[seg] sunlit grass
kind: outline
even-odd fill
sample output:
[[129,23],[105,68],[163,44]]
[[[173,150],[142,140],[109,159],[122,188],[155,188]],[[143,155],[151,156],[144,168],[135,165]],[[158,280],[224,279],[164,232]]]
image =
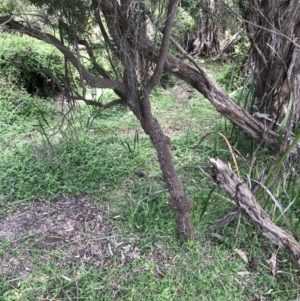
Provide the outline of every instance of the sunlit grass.
[[[139,123],[129,110],[119,107],[108,110],[97,116],[90,122],[95,111],[80,105],[81,110],[70,118],[73,126],[63,128],[52,137],[58,117],[45,113],[49,126],[43,123],[45,131],[41,132],[39,123],[30,119],[10,125],[2,139],[0,165],[0,211],[3,217],[8,213],[12,214],[23,203],[31,204],[35,198],[48,202],[64,193],[74,195],[88,195],[98,207],[107,210],[110,224],[123,242],[117,252],[110,255],[109,266],[99,269],[82,261],[74,262],[52,250],[30,249],[36,264],[26,277],[15,280],[11,278],[3,279],[0,288],[0,300],[190,300],[254,300],[261,296],[267,300],[291,300],[297,298],[299,289],[294,266],[287,254],[280,252],[279,267],[284,273],[273,276],[266,262],[276,248],[259,234],[246,217],[217,232],[218,237],[213,237],[208,227],[234,207],[232,201],[222,195],[219,190],[215,190],[208,199],[211,188],[209,181],[200,171],[199,166],[209,171],[207,158],[217,155],[232,164],[231,154],[217,132],[223,132],[234,147],[238,148],[246,159],[252,156],[251,143],[243,144],[243,138],[221,119],[208,101],[192,91],[187,99],[181,99],[177,89],[156,89],[152,98],[153,112],[176,146],[172,153],[176,169],[186,191],[193,201],[192,217],[195,227],[195,238],[182,244],[178,237],[174,214],[169,208],[170,196],[165,192],[151,197],[151,193],[166,189],[155,152],[148,138],[141,130]],[[245,251],[249,259],[254,258],[258,261],[258,272],[253,271],[233,250],[237,248]],[[128,245],[135,249],[137,256],[127,263],[122,262],[122,254]],[[259,175],[267,152],[261,148],[255,171]],[[248,171],[248,165],[238,156],[238,163],[243,179]],[[11,251],[10,242],[2,241],[1,246],[1,255]],[[146,177],[140,178],[133,173],[138,170],[145,173]],[[297,198],[299,191],[295,182],[293,199]],[[41,255],[48,252],[49,260],[41,260]],[[22,256],[17,249],[14,257]],[[41,133],[48,135],[50,144]],[[139,136],[137,144],[135,138],[137,132]],[[149,197],[137,205],[137,201]],[[186,87],[178,86],[183,91]],[[200,140],[209,133],[205,140]]]

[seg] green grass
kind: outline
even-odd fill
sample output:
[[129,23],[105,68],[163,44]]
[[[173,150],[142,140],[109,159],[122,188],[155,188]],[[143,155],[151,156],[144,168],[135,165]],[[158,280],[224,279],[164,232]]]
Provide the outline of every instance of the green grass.
[[[177,147],[173,152],[174,163],[186,191],[192,198],[194,204],[191,214],[195,227],[195,238],[182,244],[178,237],[174,215],[168,207],[169,195],[165,193],[155,195],[135,206],[135,202],[166,187],[161,175],[155,152],[148,138],[142,133],[136,118],[125,108],[116,108],[107,111],[91,120],[95,111],[83,107],[72,118],[72,126],[64,126],[58,134],[50,139],[58,118],[53,119],[52,110],[45,113],[49,126],[42,122],[39,115],[17,119],[11,124],[6,124],[1,143],[0,174],[0,222],[7,215],[19,214],[18,208],[26,204],[34,204],[37,199],[49,204],[64,193],[80,197],[88,196],[95,206],[107,212],[107,224],[113,229],[105,249],[105,265],[96,266],[83,260],[73,261],[66,256],[69,242],[59,248],[45,249],[26,244],[26,237],[19,239],[23,247],[15,247],[16,241],[0,241],[0,255],[10,253],[16,262],[22,262],[25,250],[30,256],[32,264],[26,277],[2,276],[0,287],[0,300],[69,300],[255,300],[261,296],[269,300],[291,300],[299,298],[299,281],[295,272],[296,268],[287,253],[279,251],[278,270],[283,271],[274,277],[266,261],[277,248],[259,234],[246,217],[216,232],[224,238],[219,240],[211,236],[208,227],[231,210],[234,204],[217,189],[207,200],[211,187],[208,180],[199,170],[199,166],[208,170],[207,158],[217,154],[224,160],[231,162],[230,154],[224,141],[217,136],[215,124],[217,115],[209,102],[193,91],[188,99],[179,98],[178,90],[170,89],[166,91],[157,88],[153,96],[153,112]],[[240,249],[246,252],[249,259],[254,257],[259,263],[257,273],[252,271],[233,250]],[[220,120],[218,130],[226,133],[230,139],[231,127]],[[50,140],[51,146],[40,134],[42,125]],[[137,170],[145,171],[146,177],[140,179],[133,174]],[[244,146],[243,155],[251,154],[251,145]],[[194,148],[205,135],[211,132],[195,152]],[[239,161],[243,176],[247,173],[247,166]],[[231,141],[234,146],[237,137],[232,133]],[[300,190],[294,187],[294,199]],[[137,130],[139,139],[137,144],[134,139]],[[35,141],[28,135],[35,132]],[[205,207],[204,216],[199,217]],[[107,101],[113,96],[107,94]],[[246,270],[250,273],[241,276]],[[262,150],[260,156],[266,155]],[[123,255],[127,259],[122,262]]]

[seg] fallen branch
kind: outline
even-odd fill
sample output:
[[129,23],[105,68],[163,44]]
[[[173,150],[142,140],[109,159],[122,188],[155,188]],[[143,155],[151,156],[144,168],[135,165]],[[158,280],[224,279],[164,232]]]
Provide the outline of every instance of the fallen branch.
[[235,34],[231,37],[228,38],[224,41],[223,42],[219,53],[215,59],[217,59],[217,60],[221,58],[222,59],[227,52],[229,52],[232,47],[240,41],[241,37],[242,30],[241,30]]
[[214,230],[225,227],[226,226],[232,222],[240,213],[240,212],[238,207],[235,207],[222,218],[218,220],[217,221],[217,222],[209,227],[212,230]]
[[245,213],[249,216],[253,223],[259,227],[263,235],[270,239],[273,243],[287,250],[292,256],[295,261],[300,265],[300,245],[294,238],[291,233],[275,225],[271,220],[267,214],[257,202],[251,191],[247,185],[237,177],[227,164],[226,164],[219,159],[212,159],[211,157],[210,161],[212,165],[212,172],[210,178],[213,184],[219,187],[228,194],[230,198],[234,200],[242,213]]

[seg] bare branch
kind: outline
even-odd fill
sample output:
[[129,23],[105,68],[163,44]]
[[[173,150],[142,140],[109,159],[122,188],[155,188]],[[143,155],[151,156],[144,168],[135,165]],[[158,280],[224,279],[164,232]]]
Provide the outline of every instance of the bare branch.
[[171,33],[172,26],[174,19],[177,3],[178,5],[178,0],[171,0],[168,8],[167,17],[163,32],[163,38],[162,43],[160,48],[160,52],[157,64],[153,74],[146,85],[145,88],[146,93],[149,95],[152,90],[158,83],[162,74],[165,62],[168,52],[169,44]]
[[86,48],[86,50],[96,71],[102,76],[105,78],[111,79],[110,78],[110,76],[108,72],[98,64],[95,57],[92,49],[89,44],[86,40],[80,40],[79,39],[78,44],[84,45]]
[[270,239],[275,244],[286,249],[292,256],[295,261],[300,265],[300,246],[291,233],[275,225],[267,214],[257,202],[247,185],[242,181],[238,179],[236,175],[232,172],[227,164],[218,159],[209,159],[213,167],[211,176],[213,184],[221,188],[230,198],[234,200],[239,208],[251,219],[253,223],[261,229],[263,235]]
[[80,65],[81,67],[82,75],[84,79],[90,87],[103,88],[107,88],[112,89],[117,91],[123,95],[126,95],[127,91],[126,86],[122,82],[110,79],[104,78],[97,78],[90,74],[80,63],[74,54],[55,37],[53,35],[40,31],[38,28],[32,27],[13,20],[11,16],[7,16],[3,17],[0,17],[0,23],[3,24],[9,28],[28,35],[35,38],[46,42],[55,46],[58,50],[62,52],[78,71],[80,73]]
[[[85,102],[86,105],[95,106],[100,107],[102,109],[99,111],[102,111],[110,108],[117,105],[123,104],[123,103],[122,99],[117,99],[113,100],[110,102],[106,104],[103,104],[103,103],[91,100],[83,99],[84,98],[80,99]],[[72,97],[72,99],[74,98],[75,100],[75,97]]]

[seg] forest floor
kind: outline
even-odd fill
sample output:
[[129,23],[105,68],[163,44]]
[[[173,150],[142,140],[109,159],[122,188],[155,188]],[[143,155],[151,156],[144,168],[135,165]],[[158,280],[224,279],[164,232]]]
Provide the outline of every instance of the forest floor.
[[[152,96],[152,107],[166,134],[171,137],[174,147],[172,151],[175,166],[186,192],[191,196],[193,203],[191,214],[195,227],[195,237],[185,242],[179,241],[174,216],[168,206],[169,199],[153,147],[132,114],[125,108],[113,108],[97,115],[97,111],[77,104],[69,114],[62,114],[55,104],[49,103],[40,117],[18,120],[3,127],[1,140],[0,177],[0,300],[195,300],[300,300],[299,271],[287,254],[273,245],[262,236],[246,217],[241,217],[225,228],[211,232],[209,226],[225,215],[235,205],[221,191],[215,190],[199,168],[209,170],[208,158],[217,156],[231,163],[231,154],[217,132],[223,132],[247,159],[251,153],[251,142],[245,142],[242,134],[237,134],[232,126],[224,121],[207,100],[184,84],[179,83],[165,90],[157,87]],[[275,276],[266,260],[278,249],[277,268]],[[257,159],[257,166],[264,165],[264,156],[269,156],[268,151],[261,149],[262,157]],[[242,174],[246,174],[247,164],[238,158]],[[145,177],[140,178],[135,175],[134,171],[144,171]],[[103,101],[109,101],[110,93],[103,93]]]

